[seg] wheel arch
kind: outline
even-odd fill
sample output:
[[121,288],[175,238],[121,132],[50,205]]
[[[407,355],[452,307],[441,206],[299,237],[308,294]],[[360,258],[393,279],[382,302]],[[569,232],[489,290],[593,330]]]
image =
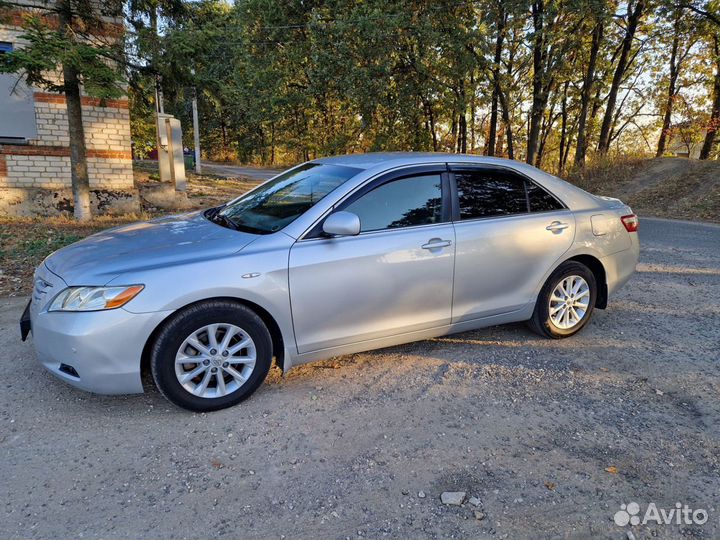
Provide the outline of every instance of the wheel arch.
[[595,307],[599,309],[604,309],[607,307],[608,297],[607,274],[602,262],[594,256],[589,254],[578,254],[562,262],[575,261],[585,265],[591,270],[595,278],[598,288]]
[[179,308],[171,313],[161,321],[157,325],[150,334],[144,345],[141,355],[140,363],[141,379],[145,382],[150,371],[150,358],[152,345],[160,331],[167,322],[178,313],[192,306],[209,301],[230,301],[249,308],[258,315],[266,326],[271,336],[275,362],[284,372],[285,350],[285,345],[283,336],[279,324],[268,310],[256,303],[246,299],[228,296],[215,296],[191,302]]

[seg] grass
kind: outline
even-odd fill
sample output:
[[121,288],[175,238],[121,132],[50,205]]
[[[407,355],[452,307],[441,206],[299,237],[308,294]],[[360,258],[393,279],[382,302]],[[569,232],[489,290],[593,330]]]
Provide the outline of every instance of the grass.
[[565,179],[581,188],[599,195],[612,196],[617,189],[631,181],[646,165],[648,159],[633,157],[606,157],[599,158],[582,168],[574,168],[569,171]]
[[148,216],[140,215],[129,215],[115,218],[102,217],[96,218],[87,223],[80,224],[69,218],[20,218],[0,217],[0,290],[0,296],[13,296],[30,293],[32,284],[32,277],[34,270],[47,255],[65,246],[73,243],[89,235],[114,226],[132,222]]

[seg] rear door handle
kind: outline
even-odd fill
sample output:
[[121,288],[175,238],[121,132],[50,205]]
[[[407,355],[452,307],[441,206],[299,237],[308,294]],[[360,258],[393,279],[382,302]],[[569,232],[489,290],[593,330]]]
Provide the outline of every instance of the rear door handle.
[[422,249],[426,249],[430,250],[435,249],[442,248],[450,246],[452,242],[449,240],[445,240],[438,238],[432,238],[428,243],[421,245]]
[[546,230],[551,231],[554,233],[559,233],[563,230],[568,228],[570,224],[559,222],[561,221],[555,221],[546,227]]

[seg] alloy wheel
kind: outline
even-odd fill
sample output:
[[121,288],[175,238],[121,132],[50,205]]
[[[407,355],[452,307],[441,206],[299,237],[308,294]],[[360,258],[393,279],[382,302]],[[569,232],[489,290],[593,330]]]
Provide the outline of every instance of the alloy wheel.
[[565,330],[571,329],[580,323],[587,313],[590,301],[590,288],[587,282],[583,277],[576,275],[572,275],[563,278],[556,286],[550,297],[549,304],[549,315],[552,322],[556,327]]
[[195,331],[186,338],[179,348],[175,358],[175,373],[179,383],[191,394],[204,398],[216,398],[225,396],[238,390],[250,377],[254,369],[257,356],[255,344],[249,334],[239,327],[228,323],[216,323],[203,326]]

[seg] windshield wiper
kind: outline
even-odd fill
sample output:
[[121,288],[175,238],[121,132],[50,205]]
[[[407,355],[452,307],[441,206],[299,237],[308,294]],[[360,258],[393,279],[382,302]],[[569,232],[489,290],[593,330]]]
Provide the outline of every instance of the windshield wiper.
[[230,218],[224,215],[218,213],[214,218],[216,222],[233,230],[239,230],[239,226]]
[[233,230],[239,230],[238,226],[233,220],[228,217],[224,215],[219,213],[223,206],[212,208],[205,212],[205,217],[209,220],[220,225]]

